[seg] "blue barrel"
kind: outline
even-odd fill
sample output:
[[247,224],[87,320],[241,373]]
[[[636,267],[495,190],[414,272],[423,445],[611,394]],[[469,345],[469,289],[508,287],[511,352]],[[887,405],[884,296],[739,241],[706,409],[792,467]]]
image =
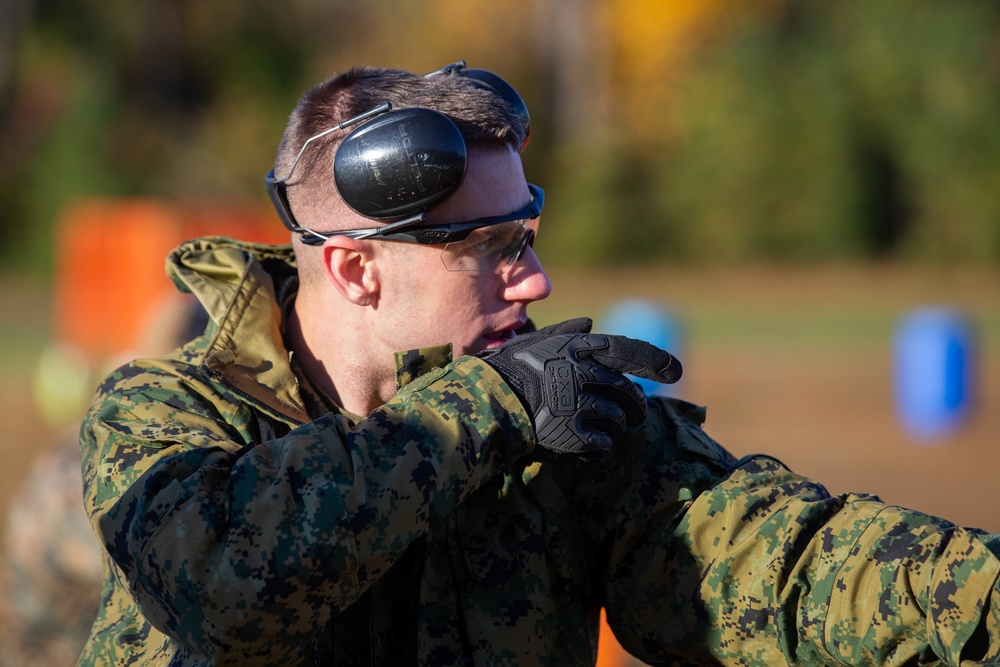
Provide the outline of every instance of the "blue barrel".
[[947,435],[960,426],[967,417],[972,399],[973,369],[973,337],[969,324],[959,313],[943,308],[920,308],[904,317],[897,328],[894,353],[895,397],[898,418],[906,431],[919,440],[933,440]]
[[[677,317],[661,305],[651,301],[636,299],[624,299],[611,305],[595,328],[598,332],[628,336],[632,338],[646,341],[668,351],[683,362],[681,348],[681,328]],[[640,386],[647,395],[671,395],[677,384],[665,385],[642,378],[632,377]]]

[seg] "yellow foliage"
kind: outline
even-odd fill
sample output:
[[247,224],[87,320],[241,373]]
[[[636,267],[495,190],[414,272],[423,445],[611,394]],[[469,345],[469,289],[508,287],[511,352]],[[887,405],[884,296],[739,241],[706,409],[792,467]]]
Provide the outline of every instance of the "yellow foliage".
[[690,67],[690,60],[704,41],[724,31],[728,23],[754,14],[773,10],[783,4],[777,0],[614,0],[601,5],[599,22],[608,33],[612,47],[612,58],[614,114],[634,128],[640,140],[656,140],[671,131],[668,114],[671,95],[677,81]]

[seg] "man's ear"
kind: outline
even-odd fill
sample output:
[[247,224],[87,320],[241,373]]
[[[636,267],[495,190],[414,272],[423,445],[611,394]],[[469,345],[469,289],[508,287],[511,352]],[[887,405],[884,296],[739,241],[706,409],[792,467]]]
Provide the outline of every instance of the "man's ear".
[[370,245],[365,241],[339,236],[333,236],[322,245],[323,266],[327,277],[344,298],[357,305],[366,306],[375,303],[379,289],[379,282],[375,271]]

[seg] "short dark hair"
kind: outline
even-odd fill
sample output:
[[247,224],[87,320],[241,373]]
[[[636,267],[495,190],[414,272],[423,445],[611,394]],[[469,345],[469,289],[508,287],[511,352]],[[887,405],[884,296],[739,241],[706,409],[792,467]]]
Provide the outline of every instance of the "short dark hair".
[[[369,67],[356,67],[334,76],[306,92],[293,110],[277,153],[275,172],[279,177],[288,174],[295,159],[306,140],[348,119],[370,110],[387,101],[396,109],[419,107],[435,110],[450,118],[460,130],[469,148],[510,148],[517,152],[523,143],[525,130],[521,120],[507,102],[497,95],[460,76],[438,75],[427,77],[401,70]],[[310,143],[297,166],[289,187],[289,200],[302,225],[317,224],[319,228],[332,229],[332,225],[309,221],[308,209],[335,210],[339,209],[332,173],[333,157],[338,145],[351,129],[335,131]]]

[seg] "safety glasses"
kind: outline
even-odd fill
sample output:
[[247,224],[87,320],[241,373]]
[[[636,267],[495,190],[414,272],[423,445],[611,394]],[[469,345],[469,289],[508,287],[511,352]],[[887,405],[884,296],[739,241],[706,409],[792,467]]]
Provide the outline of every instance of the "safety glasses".
[[321,233],[312,231],[301,234],[302,242],[309,245],[321,245],[331,237],[336,236],[367,240],[380,240],[443,246],[442,261],[449,271],[491,272],[504,265],[511,265],[520,259],[525,251],[533,242],[544,201],[544,190],[533,184],[527,184],[531,200],[527,206],[512,213],[441,225],[409,226],[412,222],[391,223],[380,227],[342,230]]
[[442,263],[448,271],[459,271],[489,273],[511,266],[521,258],[528,247],[532,245],[537,232],[538,218],[517,220],[473,230],[465,240],[446,244],[441,253]]

